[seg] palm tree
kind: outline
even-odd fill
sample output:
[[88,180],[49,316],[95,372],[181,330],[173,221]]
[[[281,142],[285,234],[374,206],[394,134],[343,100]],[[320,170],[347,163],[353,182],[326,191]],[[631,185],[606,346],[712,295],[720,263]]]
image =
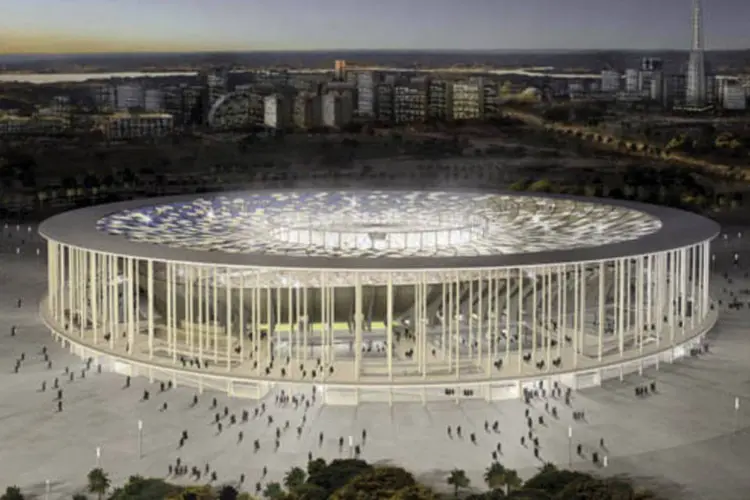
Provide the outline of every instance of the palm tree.
[[10,486],[6,488],[5,492],[1,497],[0,495],[0,500],[24,500],[24,496],[23,496],[19,487],[15,486]]
[[304,470],[299,467],[293,467],[288,470],[284,477],[283,481],[284,485],[288,490],[293,491],[295,490],[305,482],[306,478],[306,474]]
[[484,480],[488,487],[493,490],[499,488],[504,485],[505,471],[505,467],[498,462],[493,462],[485,471],[484,476]]
[[89,492],[97,494],[99,500],[101,500],[103,496],[110,487],[110,480],[107,474],[100,468],[95,468],[88,473],[88,488]]
[[503,484],[507,492],[513,491],[519,489],[523,484],[523,482],[519,476],[516,470],[512,469],[505,469],[504,473]]
[[270,499],[279,499],[283,497],[285,493],[281,485],[277,482],[269,482],[263,491],[263,497]]
[[470,481],[466,475],[465,471],[459,469],[455,469],[451,471],[451,472],[447,480],[447,484],[454,486],[454,493],[457,498],[460,489],[469,487]]

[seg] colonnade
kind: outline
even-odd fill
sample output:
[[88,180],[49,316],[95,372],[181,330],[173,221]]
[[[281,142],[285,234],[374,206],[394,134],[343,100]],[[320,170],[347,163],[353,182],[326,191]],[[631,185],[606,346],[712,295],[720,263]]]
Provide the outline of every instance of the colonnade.
[[[181,263],[99,253],[48,240],[48,315],[66,334],[98,348],[141,361],[178,368],[209,370],[256,378],[317,381],[378,382],[409,380],[478,380],[582,369],[648,354],[683,342],[699,329],[709,313],[710,242],[668,251],[605,261],[472,270],[408,271],[417,278],[406,285],[396,271],[353,270],[346,287],[322,270],[314,283],[298,280],[290,287],[264,281],[267,270]],[[369,274],[387,275],[376,291],[366,278]]]

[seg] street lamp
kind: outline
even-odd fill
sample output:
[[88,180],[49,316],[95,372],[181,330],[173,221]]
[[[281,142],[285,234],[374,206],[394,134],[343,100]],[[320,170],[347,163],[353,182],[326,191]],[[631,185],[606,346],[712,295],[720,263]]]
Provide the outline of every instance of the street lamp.
[[734,404],[734,425],[733,434],[736,434],[738,429],[738,417],[740,405],[740,401],[739,397],[735,397]]
[[572,468],[572,434],[573,436],[572,428],[570,425],[568,428],[568,456],[569,468]]
[[142,458],[142,443],[143,425],[143,421],[139,419],[138,422],[138,455],[139,459]]
[[49,500],[50,492],[51,488],[49,479],[46,479],[45,482],[45,500]]
[[96,448],[96,467],[98,468],[100,467],[101,457],[101,449],[98,445]]

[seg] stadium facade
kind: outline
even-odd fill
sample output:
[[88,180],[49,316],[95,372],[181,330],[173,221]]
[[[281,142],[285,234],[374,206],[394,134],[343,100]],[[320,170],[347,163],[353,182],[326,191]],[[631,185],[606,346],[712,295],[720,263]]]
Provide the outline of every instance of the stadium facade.
[[76,210],[50,218],[39,229],[48,242],[48,291],[41,313],[54,335],[79,354],[118,372],[198,387],[224,390],[235,396],[261,398],[274,388],[316,384],[328,404],[472,399],[494,400],[520,397],[523,389],[545,381],[576,389],[681,358],[700,342],[717,318],[710,297],[710,242],[718,233],[718,225],[693,213],[630,202],[480,190],[405,190],[276,189],[131,201]]

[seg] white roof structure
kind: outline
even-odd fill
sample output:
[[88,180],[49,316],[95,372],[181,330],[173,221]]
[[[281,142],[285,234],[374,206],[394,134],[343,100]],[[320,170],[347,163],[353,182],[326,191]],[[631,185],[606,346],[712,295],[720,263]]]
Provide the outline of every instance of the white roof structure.
[[691,245],[714,237],[720,230],[716,223],[698,215],[669,208],[624,201],[484,190],[342,190],[276,189],[138,200],[75,210],[47,219],[40,228],[42,236],[68,245],[116,255],[203,265],[341,270],[427,270],[514,267],[601,260],[652,253]]

